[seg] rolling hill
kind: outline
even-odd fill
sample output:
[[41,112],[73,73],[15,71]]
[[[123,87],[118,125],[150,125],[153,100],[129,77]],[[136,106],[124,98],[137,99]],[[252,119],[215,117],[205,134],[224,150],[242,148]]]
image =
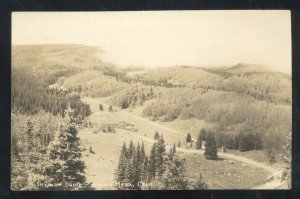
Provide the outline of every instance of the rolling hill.
[[[252,64],[240,63],[236,65],[226,67],[204,68],[189,66],[180,66],[150,69],[137,68],[128,70],[121,68],[106,65],[101,60],[101,49],[82,45],[33,45],[29,46],[13,46],[13,64],[18,66],[31,65],[49,66],[53,64],[57,66],[80,68],[76,73],[60,77],[58,83],[62,86],[88,97],[107,97],[107,102],[117,106],[127,104],[122,108],[130,108],[133,112],[137,109],[146,116],[154,119],[167,122],[193,119],[204,120],[208,123],[218,124],[218,129],[227,132],[237,132],[251,129],[255,131],[272,132],[278,134],[283,131],[289,133],[291,129],[289,121],[291,117],[291,77],[285,73],[275,72],[264,66]],[[282,118],[280,122],[276,122],[278,118]],[[149,99],[152,103],[146,103]],[[255,124],[260,121],[260,125]],[[275,125],[271,129],[270,125]]]
[[21,66],[29,66],[27,65],[36,66],[65,66],[81,68],[86,68],[98,65],[103,63],[100,58],[102,51],[99,47],[88,46],[76,44],[68,44],[54,45],[47,44],[43,45],[12,45],[12,67]]
[[[144,142],[148,153],[153,142],[154,133],[158,131],[164,137],[167,148],[179,142],[178,154],[187,159],[188,171],[188,176],[192,182],[200,171],[206,178],[211,188],[247,188],[261,184],[269,174],[259,168],[266,167],[262,163],[257,169],[257,163],[247,165],[250,161],[238,161],[230,163],[227,159],[244,159],[230,154],[237,153],[241,156],[251,153],[254,157],[266,157],[266,150],[273,149],[280,154],[286,142],[286,136],[290,135],[292,125],[291,82],[291,76],[278,72],[272,71],[259,65],[241,63],[233,66],[213,68],[205,68],[189,66],[179,66],[150,69],[137,68],[125,69],[104,63],[101,59],[101,49],[96,47],[69,44],[71,45],[36,45],[12,46],[12,73],[14,80],[12,86],[12,92],[17,98],[27,100],[16,100],[14,104],[16,109],[12,119],[13,131],[22,132],[27,119],[34,119],[35,133],[54,131],[61,117],[50,114],[55,107],[62,113],[65,109],[65,99],[60,96],[75,94],[78,100],[73,106],[79,110],[83,110],[85,106],[90,108],[83,122],[79,121],[78,128],[81,143],[86,149],[82,158],[87,165],[86,176],[89,181],[97,183],[111,183],[118,162],[119,152],[124,141]],[[204,158],[202,152],[195,150],[195,143],[189,150],[186,138],[189,132],[195,141],[201,129],[214,132],[220,156],[223,160],[212,162]],[[113,125],[119,123],[126,123],[134,127],[137,131],[119,128],[112,134],[96,131],[103,125]],[[248,143],[262,145],[261,148],[253,147],[242,152],[241,147],[244,141],[241,137],[248,138]],[[230,140],[238,138],[238,148],[229,148]],[[17,111],[23,106],[33,113],[25,116],[22,112]],[[45,100],[38,99],[44,91]],[[228,153],[222,153],[225,145],[228,149]],[[40,84],[40,89],[36,91],[36,86]],[[44,109],[50,113],[40,111]],[[104,110],[100,108],[103,104]],[[62,87],[66,89],[56,89]]]

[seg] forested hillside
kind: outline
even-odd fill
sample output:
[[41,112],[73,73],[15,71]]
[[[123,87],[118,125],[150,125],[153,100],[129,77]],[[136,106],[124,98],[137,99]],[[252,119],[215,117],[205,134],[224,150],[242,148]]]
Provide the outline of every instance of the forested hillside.
[[[59,115],[64,117],[64,112],[68,104],[75,111],[76,115],[83,117],[87,116],[90,112],[89,105],[85,104],[80,101],[80,97],[76,94],[73,94],[67,91],[55,88],[48,88],[49,84],[54,83],[56,79],[65,73],[54,73],[48,76],[45,76],[37,72],[37,70],[42,70],[37,68],[34,75],[33,68],[13,68],[12,83],[12,111],[24,114],[36,114],[39,110],[43,110],[51,113],[55,115]],[[67,74],[73,71],[66,71]]]
[[[117,81],[126,83],[131,82],[131,88],[116,94],[110,99],[113,104],[123,108],[143,106],[144,102],[151,99],[152,103],[145,106],[142,115],[153,120],[167,121],[182,120],[186,120],[194,118],[210,123],[214,124],[214,130],[220,134],[227,134],[236,135],[242,133],[258,133],[262,138],[264,148],[273,148],[280,149],[284,142],[285,136],[291,132],[291,78],[286,74],[264,70],[259,71],[257,65],[252,66],[240,64],[241,65],[226,68],[221,70],[212,69],[208,71],[200,68],[186,67],[164,68],[128,76],[122,71],[108,73],[110,77],[114,77]],[[193,136],[197,136],[195,132]]]
[[[207,123],[213,124],[216,133],[236,135],[242,132],[247,133],[259,133],[263,138],[265,148],[280,148],[284,142],[284,136],[291,132],[291,76],[278,72],[273,72],[259,65],[243,64],[239,64],[235,66],[206,69],[187,66],[181,66],[162,68],[151,70],[144,70],[140,68],[129,70],[121,69],[114,67],[98,66],[73,76],[64,78],[61,85],[71,91],[75,91],[80,94],[91,97],[110,97],[110,103],[123,109],[131,108],[143,107],[142,115],[154,121],[157,120],[165,122],[194,119],[203,120]],[[196,138],[197,132],[192,132]],[[144,102],[151,100],[151,103]]]
[[[39,189],[33,182],[42,184],[46,182],[59,183],[65,176],[64,157],[56,154],[56,150],[63,150],[74,142],[74,148],[66,153],[74,154],[73,159],[79,166],[75,172],[82,173],[76,176],[84,187],[74,187],[69,190],[91,189],[83,174],[85,164],[80,161],[82,149],[77,135],[78,129],[96,136],[101,136],[96,127],[106,126],[121,123],[133,126],[130,122],[137,124],[134,132],[124,129],[113,130],[112,148],[122,147],[114,145],[114,140],[129,140],[129,135],[133,138],[151,142],[153,151],[147,156],[137,145],[136,152],[129,152],[135,146],[123,146],[115,176],[118,183],[132,181],[135,187],[116,187],[127,189],[148,189],[137,184],[138,180],[145,179],[149,184],[159,181],[164,183],[156,187],[172,189],[172,185],[188,188],[186,176],[179,176],[186,170],[183,166],[184,161],[176,156],[185,157],[185,151],[190,149],[201,150],[212,141],[215,154],[221,150],[225,153],[227,149],[233,152],[267,152],[272,165],[275,160],[275,153],[282,153],[286,142],[286,137],[290,135],[292,123],[292,100],[291,75],[273,71],[260,65],[245,64],[241,63],[234,66],[211,68],[187,66],[178,66],[152,69],[134,68],[121,68],[104,63],[101,59],[101,49],[82,45],[32,45],[30,46],[12,46],[12,83],[11,92],[12,140],[12,188],[16,190]],[[148,129],[137,130],[143,126],[142,121],[154,128],[170,129],[169,135],[165,137],[169,145],[183,149],[180,154],[175,152],[165,153],[165,145],[161,138],[163,152],[159,153],[155,141],[148,137]],[[180,181],[179,185],[169,179],[170,173]],[[151,168],[151,158],[155,159],[156,168]],[[50,156],[52,165],[47,163],[45,155]],[[95,155],[91,145],[88,156]],[[62,158],[57,167],[53,166],[58,158]],[[139,152],[146,156],[137,161]],[[179,171],[172,169],[174,164],[179,165]],[[119,151],[107,156],[115,157]],[[71,184],[73,175],[67,177]],[[165,161],[156,161],[166,156]],[[23,162],[27,163],[26,168],[22,168]],[[127,115],[131,115],[131,120],[127,121]],[[159,171],[160,166],[168,169]],[[92,130],[92,122],[96,128]],[[62,185],[63,190],[69,189]],[[181,138],[187,136],[186,141]],[[216,154],[213,159],[218,159]],[[96,112],[93,107],[97,107]]]
[[[90,114],[90,106],[82,102],[78,94],[70,91],[49,86],[54,83],[61,77],[67,77],[75,74],[79,71],[71,67],[51,66],[30,66],[22,67],[12,66],[11,105],[11,124],[12,128],[11,139],[12,144],[11,153],[12,166],[11,179],[11,188],[14,190],[54,190],[52,189],[73,190],[87,189],[91,186],[85,182],[85,177],[78,172],[83,172],[84,168],[84,163],[78,159],[81,155],[81,149],[76,136],[77,131],[75,126],[82,124],[84,118]],[[73,148],[65,153],[74,154],[70,159],[82,167],[74,168],[68,163],[61,165],[57,164],[57,160],[62,157],[55,154],[60,149],[66,150],[72,142]],[[61,184],[61,177],[64,178],[66,183],[81,183],[82,187],[69,187],[65,184]],[[62,169],[69,169],[73,173],[65,175],[61,173]],[[62,142],[62,137],[67,135],[70,133]]]

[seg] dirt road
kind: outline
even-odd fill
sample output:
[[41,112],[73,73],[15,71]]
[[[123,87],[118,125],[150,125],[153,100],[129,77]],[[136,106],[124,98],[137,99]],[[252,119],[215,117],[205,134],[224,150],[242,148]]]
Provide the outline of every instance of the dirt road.
[[[269,172],[270,172],[270,176],[273,176],[270,181],[258,186],[252,188],[255,189],[274,189],[282,185],[283,183],[279,180],[277,176],[282,172],[278,169],[253,160],[242,156],[238,156],[233,154],[218,152],[218,156],[221,157],[237,161],[259,168],[261,168]],[[120,113],[128,116],[155,126],[161,128],[162,128],[180,135],[186,136],[186,134],[154,122],[150,121],[146,119],[133,114],[127,111],[114,108]],[[100,99],[92,98],[84,98],[84,102],[85,101],[91,105],[92,112],[95,112],[94,111],[98,112],[98,108],[99,102],[100,104]],[[190,149],[179,148],[176,150],[187,153],[192,153],[203,154],[204,152],[205,151]],[[155,142],[153,139],[146,137],[138,135],[132,135],[147,142],[151,143]],[[102,100],[101,103],[106,107],[110,106],[109,105],[104,103]],[[167,148],[171,147],[170,145],[166,145]],[[191,138],[195,141],[197,140],[193,138]]]

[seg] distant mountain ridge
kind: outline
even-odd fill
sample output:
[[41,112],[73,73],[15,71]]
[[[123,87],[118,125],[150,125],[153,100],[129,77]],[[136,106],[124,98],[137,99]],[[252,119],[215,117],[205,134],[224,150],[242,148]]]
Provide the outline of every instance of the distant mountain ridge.
[[[102,65],[111,66],[114,64],[105,63],[102,59],[102,54],[104,51],[100,47],[94,46],[90,46],[79,44],[40,44],[36,45],[12,45],[12,66],[40,65],[60,65],[81,68],[87,68]],[[233,66],[211,67],[205,67],[183,66],[174,66],[169,68],[190,68],[199,69],[217,74],[234,74],[250,72],[268,72],[272,71],[270,68],[264,65],[241,62]]]
[[[179,87],[202,88],[242,93],[260,98],[266,99],[266,92],[268,92],[267,97],[271,99],[278,99],[289,102],[291,101],[291,77],[285,73],[275,72],[263,65],[243,63],[239,63],[233,66],[221,67],[214,67],[205,68],[189,66],[184,66],[164,67],[152,69],[147,69],[139,68],[128,71],[123,68],[119,68],[105,63],[101,60],[101,48],[90,46],[74,44],[66,44],[62,45],[18,45],[12,47],[12,67],[21,66],[55,66],[59,68],[64,67],[73,67],[82,70],[90,69],[94,70],[96,66],[105,76],[110,75],[118,81],[122,82],[139,82],[148,85],[161,85],[174,87]],[[89,82],[90,78],[83,73],[76,76],[75,81],[79,78],[83,81]],[[103,77],[98,78],[108,79]]]
[[39,45],[12,45],[12,67],[29,66],[67,66],[81,68],[86,68],[101,64],[104,62],[101,59],[101,53],[103,53],[100,47],[89,46],[77,44],[62,44],[58,45],[52,44],[43,44]]
[[267,72],[271,70],[267,67],[268,66],[257,64],[240,63],[239,63],[235,65],[226,69],[226,70],[224,71],[233,73],[250,72],[261,72],[263,71]]

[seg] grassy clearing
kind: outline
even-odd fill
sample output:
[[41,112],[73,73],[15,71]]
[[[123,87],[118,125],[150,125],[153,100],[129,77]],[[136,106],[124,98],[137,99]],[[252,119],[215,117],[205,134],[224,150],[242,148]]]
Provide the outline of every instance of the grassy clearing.
[[[228,153],[234,154],[239,156],[243,156],[261,163],[269,164],[267,153],[268,153],[267,150],[255,150],[243,152],[241,152],[237,150],[227,150]],[[275,154],[275,158],[277,162],[272,166],[279,167],[281,166],[280,156],[279,158],[279,154],[280,155],[277,151]]]
[[153,139],[156,131],[163,134],[164,139],[166,143],[172,145],[180,140],[182,141],[185,140],[185,135],[179,134],[174,132],[159,125],[155,125],[152,123],[147,122],[147,120],[140,119],[133,115],[127,114],[124,112],[116,111],[118,112],[111,112],[107,111],[108,107],[104,104],[104,110],[106,111],[100,112],[99,113],[98,108],[100,101],[98,103],[97,99],[85,98],[84,101],[90,104],[91,109],[93,113],[91,114],[89,118],[92,122],[100,124],[110,123],[109,124],[125,121],[129,123],[134,125],[134,127],[139,131],[135,132],[129,132],[132,134],[143,137]]
[[191,181],[196,181],[196,177],[201,173],[205,181],[208,183],[209,189],[247,189],[259,185],[263,183],[265,178],[270,175],[270,173],[260,168],[255,168],[241,162],[236,161],[232,161],[232,164],[226,161],[222,160],[215,161],[213,160],[206,160],[204,156],[199,154],[191,154],[183,153],[179,152],[180,156],[184,157],[186,160],[187,171],[186,174]]

